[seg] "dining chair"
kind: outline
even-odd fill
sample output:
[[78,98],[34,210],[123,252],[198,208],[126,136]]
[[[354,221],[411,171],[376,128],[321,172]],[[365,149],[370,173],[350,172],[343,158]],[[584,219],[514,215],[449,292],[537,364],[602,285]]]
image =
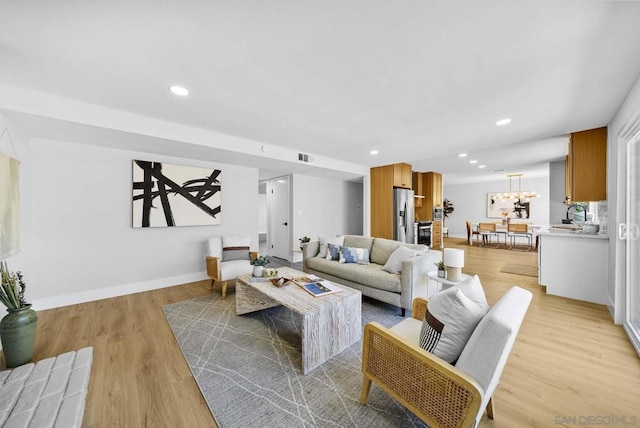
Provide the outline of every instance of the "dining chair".
[[473,235],[478,235],[478,231],[473,229],[473,225],[470,221],[466,221],[467,234],[467,238],[468,244],[472,246],[473,244]]
[[[524,223],[508,223],[508,229],[507,233],[510,240],[510,245],[507,249],[518,249],[528,251],[532,248],[532,235],[529,231],[528,224]],[[525,247],[516,245],[516,238],[523,237],[527,239],[528,245]]]
[[498,235],[496,231],[496,223],[479,223],[478,228],[478,238],[482,236],[482,244],[478,244],[481,247],[491,244],[491,237],[496,237],[496,244],[492,244],[495,248],[499,247],[499,240]]

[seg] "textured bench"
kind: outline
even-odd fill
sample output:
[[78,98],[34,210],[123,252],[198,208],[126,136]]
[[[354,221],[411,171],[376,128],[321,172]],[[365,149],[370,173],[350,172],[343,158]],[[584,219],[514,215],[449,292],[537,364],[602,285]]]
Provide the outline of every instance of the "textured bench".
[[40,361],[35,364],[31,363],[13,369],[0,372],[0,427],[9,428],[36,427],[40,428],[51,427],[80,427],[83,419],[85,400],[87,394],[93,356],[93,347],[89,347]]

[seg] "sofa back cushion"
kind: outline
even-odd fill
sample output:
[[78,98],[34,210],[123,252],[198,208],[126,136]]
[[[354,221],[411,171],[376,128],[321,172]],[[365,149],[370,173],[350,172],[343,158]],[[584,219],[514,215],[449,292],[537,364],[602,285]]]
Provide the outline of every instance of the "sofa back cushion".
[[348,247],[359,248],[367,249],[370,255],[371,254],[372,246],[375,238],[361,236],[357,235],[345,235],[344,240],[344,246]]
[[408,244],[383,238],[375,238],[371,251],[371,262],[376,264],[385,265],[393,252],[400,246],[404,246],[416,250],[421,253],[425,253],[428,251],[428,247],[424,245],[420,245]]

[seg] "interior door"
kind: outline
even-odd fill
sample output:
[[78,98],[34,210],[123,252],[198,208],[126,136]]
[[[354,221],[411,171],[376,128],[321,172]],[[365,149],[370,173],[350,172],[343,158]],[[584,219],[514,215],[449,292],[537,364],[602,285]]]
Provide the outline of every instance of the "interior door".
[[621,238],[626,240],[626,265],[625,269],[626,277],[626,305],[624,327],[639,355],[640,353],[640,262],[640,215],[640,131],[629,141],[627,151],[627,172],[626,219],[626,223],[621,226]]
[[291,229],[290,220],[289,177],[281,177],[270,181],[271,195],[270,202],[270,247],[268,251],[269,255],[287,260],[289,260],[291,252]]

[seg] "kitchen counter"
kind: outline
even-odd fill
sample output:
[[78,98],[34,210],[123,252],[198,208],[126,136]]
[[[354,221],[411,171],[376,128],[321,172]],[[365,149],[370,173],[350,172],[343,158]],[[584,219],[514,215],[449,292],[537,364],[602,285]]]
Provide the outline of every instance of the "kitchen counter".
[[601,239],[608,240],[609,238],[607,234],[597,233],[599,234],[592,234],[584,233],[580,231],[574,230],[567,228],[568,225],[560,225],[556,226],[552,225],[547,227],[540,228],[537,232],[538,235],[545,236],[552,236],[563,237],[576,238],[597,239]]
[[539,239],[538,255],[539,261],[539,284],[545,285],[547,294],[556,295],[605,305],[606,301],[609,238],[605,234],[588,234],[567,230],[547,228],[538,231]]

